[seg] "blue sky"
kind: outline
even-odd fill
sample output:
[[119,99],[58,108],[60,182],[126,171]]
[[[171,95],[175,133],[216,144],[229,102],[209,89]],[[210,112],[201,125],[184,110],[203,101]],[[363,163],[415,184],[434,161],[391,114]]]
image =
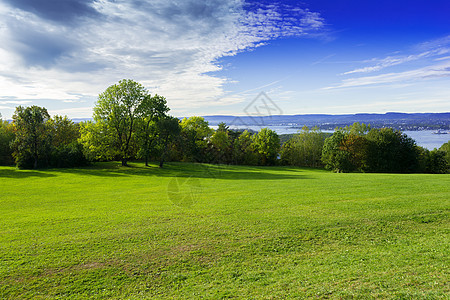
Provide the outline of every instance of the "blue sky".
[[173,115],[180,116],[229,114],[242,115],[246,107],[261,92],[265,92],[284,114],[340,113],[429,112],[450,112],[450,2],[442,0],[414,1],[368,1],[346,0],[336,1],[314,0],[299,1],[183,0],[0,0],[0,114],[9,119],[18,105],[44,105],[51,113],[75,117],[91,117],[97,95],[120,79],[129,78],[141,82],[152,94],[157,93],[166,97]]

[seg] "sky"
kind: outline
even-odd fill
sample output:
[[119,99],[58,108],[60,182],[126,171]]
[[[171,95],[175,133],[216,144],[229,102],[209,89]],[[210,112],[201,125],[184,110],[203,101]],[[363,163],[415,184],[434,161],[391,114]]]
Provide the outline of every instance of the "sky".
[[16,107],[36,105],[46,107],[51,115],[66,115],[72,118],[90,118],[98,95],[109,86],[123,79],[133,79],[145,86],[150,93],[165,96],[173,116],[212,115],[245,115],[248,107],[263,93],[274,107],[265,114],[333,114],[401,112],[450,112],[450,0],[407,1],[361,0],[250,1],[234,0],[0,0],[0,112],[3,118],[10,119]]

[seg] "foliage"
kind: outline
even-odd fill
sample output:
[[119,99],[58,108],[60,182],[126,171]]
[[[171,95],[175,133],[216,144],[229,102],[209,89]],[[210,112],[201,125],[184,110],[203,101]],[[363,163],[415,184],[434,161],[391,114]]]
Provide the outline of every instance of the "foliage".
[[258,165],[258,156],[254,150],[253,140],[252,138],[252,134],[246,130],[237,137],[233,146],[233,163],[239,165]]
[[166,99],[162,96],[156,94],[150,98],[150,103],[147,108],[148,108],[145,114],[142,118],[138,120],[137,132],[137,136],[139,147],[137,155],[138,158],[145,158],[145,165],[148,166],[150,156],[154,153],[155,142],[158,135],[157,128],[157,122],[167,117],[166,114],[169,110]]
[[178,147],[182,149],[183,157],[183,161],[203,162],[205,156],[208,142],[208,138],[213,134],[213,130],[209,126],[208,122],[203,119],[203,117],[193,116],[192,117],[183,119],[180,124],[181,128],[181,135],[178,143]]
[[405,134],[391,128],[383,128],[381,129],[372,129],[366,136],[368,141],[367,156],[367,172],[403,173],[409,173],[417,171],[418,167],[418,160],[415,141]]
[[321,167],[321,158],[325,135],[316,127],[311,130],[305,125],[300,132],[294,136],[283,145],[280,153],[281,159],[284,164],[298,166],[317,167]]
[[178,118],[166,116],[168,117],[162,118],[157,122],[158,139],[161,150],[159,167],[162,168],[169,147],[169,143],[175,140],[179,135],[181,130]]
[[104,123],[100,126],[106,129],[106,135],[114,142],[108,146],[115,150],[122,162],[122,165],[127,165],[127,160],[135,156],[135,148],[132,148],[135,142],[135,131],[137,126],[138,120],[150,116],[154,109],[154,102],[146,89],[140,84],[132,80],[122,80],[117,84],[112,85],[99,95],[98,100],[94,109],[94,120],[98,123]]
[[278,152],[280,148],[280,141],[278,136],[276,132],[272,130],[267,128],[263,128],[256,134],[252,136],[253,149],[255,150],[258,155],[258,160],[260,165],[272,165],[276,164],[278,156]]
[[90,163],[84,153],[82,144],[75,141],[69,144],[62,144],[54,148],[51,155],[49,165],[53,167],[60,168],[66,168],[86,166]]
[[69,145],[77,141],[80,136],[79,125],[75,123],[66,116],[62,117],[62,116],[55,115],[53,118],[49,119],[48,124],[49,128],[51,131],[52,140],[52,144],[54,147],[65,146]]
[[448,172],[448,167],[446,157],[445,158],[446,153],[443,151],[435,149],[431,151],[422,147],[418,147],[416,148],[418,155],[418,172],[423,173],[439,174],[443,174]]
[[367,171],[367,156],[368,142],[365,135],[371,130],[369,125],[357,122],[351,126],[347,126],[343,128],[337,128],[333,135],[326,139],[322,151],[322,161],[326,168],[336,172],[340,172]]
[[13,123],[15,135],[15,138],[11,145],[14,150],[13,155],[18,168],[35,168],[48,166],[48,161],[51,144],[51,134],[48,122],[50,116],[45,108],[36,106],[26,107],[18,106],[13,116]]
[[439,149],[439,150],[444,152],[447,164],[447,169],[449,173],[450,171],[450,141],[448,142],[443,144]]
[[354,135],[359,136],[365,136],[371,129],[371,128],[370,124],[367,124],[356,122],[350,126],[346,126],[343,128],[338,128],[341,130],[345,133]]
[[1,114],[0,116],[0,165],[12,165],[14,162],[12,156],[13,151],[11,147],[10,146],[11,142],[14,140],[15,136],[14,132],[13,125],[8,122],[1,119]]
[[83,145],[77,141],[80,137],[80,125],[76,124],[65,116],[63,117],[56,115],[48,121],[48,124],[52,139],[52,148],[51,155],[49,159],[49,165],[53,167],[62,168],[85,166],[88,162],[83,150]]
[[445,173],[448,169],[445,158],[445,152],[436,150],[430,151],[416,146],[415,141],[401,132],[390,128],[372,129],[364,124],[355,123],[353,126],[339,129],[335,131],[333,135],[325,140],[322,155],[322,160],[326,168],[338,172],[349,172],[356,171],[386,173],[411,173],[415,172],[436,173]]
[[79,142],[83,145],[84,149],[85,156],[91,161],[104,161],[117,159],[120,156],[118,152],[117,147],[110,147],[115,141],[112,135],[105,122],[97,122],[88,121],[80,123],[80,135]]
[[344,132],[340,130],[336,130],[331,137],[326,138],[324,144],[322,152],[322,161],[326,168],[331,170],[335,172],[348,172],[357,171],[362,162],[357,160],[357,157],[353,151],[355,149],[353,141],[357,140],[355,136]]
[[219,129],[211,136],[210,140],[212,147],[212,161],[216,163],[229,163],[231,160],[232,151],[231,153],[232,146],[232,142],[230,138],[227,130],[221,130],[219,126]]

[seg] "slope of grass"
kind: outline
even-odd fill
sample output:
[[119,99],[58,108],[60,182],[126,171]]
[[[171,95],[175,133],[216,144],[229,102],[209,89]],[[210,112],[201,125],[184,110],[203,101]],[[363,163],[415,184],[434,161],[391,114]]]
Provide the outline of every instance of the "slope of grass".
[[31,298],[124,298],[133,299],[152,298],[209,299],[232,298],[257,298],[272,299],[313,297],[326,298],[446,298],[449,292],[449,233],[450,175],[350,174],[336,174],[321,170],[278,167],[219,166],[173,163],[162,169],[135,164],[128,168],[119,167],[117,163],[104,163],[88,168],[35,171],[22,171],[0,166],[0,299]]

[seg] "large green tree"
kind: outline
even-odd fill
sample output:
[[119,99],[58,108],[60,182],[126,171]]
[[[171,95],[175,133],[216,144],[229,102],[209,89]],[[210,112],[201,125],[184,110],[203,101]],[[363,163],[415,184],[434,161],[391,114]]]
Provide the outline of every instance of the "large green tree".
[[45,108],[36,106],[26,107],[18,106],[13,116],[13,124],[15,132],[15,138],[12,144],[14,150],[13,155],[18,167],[23,168],[36,168],[47,165],[48,157],[51,144],[51,133],[48,122],[50,116]]
[[128,159],[134,156],[134,148],[136,128],[140,120],[144,119],[150,115],[153,108],[153,103],[152,98],[146,88],[133,80],[125,79],[116,84],[112,85],[99,95],[98,100],[94,109],[94,120],[98,123],[103,123],[102,127],[106,130],[105,135],[110,135],[112,142],[109,146],[117,153],[118,158],[122,161],[122,165],[126,167]]
[[344,128],[337,128],[333,135],[325,140],[322,152],[322,162],[326,168],[336,172],[366,171],[367,167],[367,156],[368,142],[366,136],[370,129],[370,125],[355,123],[351,126],[347,126]]
[[369,172],[404,173],[409,173],[417,171],[419,166],[417,147],[415,141],[400,131],[389,128],[383,128],[379,129],[371,129],[366,136],[368,142],[367,151],[367,165],[366,170]]
[[352,154],[343,147],[347,136],[342,130],[336,130],[331,137],[329,137],[325,140],[322,153],[322,162],[326,168],[331,170],[335,172],[351,172],[357,170],[357,166],[352,162]]
[[181,128],[179,124],[179,119],[174,117],[167,116],[158,120],[157,125],[158,137],[159,145],[161,150],[159,167],[162,168],[165,160],[170,142],[174,140],[180,134]]
[[169,110],[166,99],[162,96],[155,94],[150,100],[147,104],[143,114],[143,118],[138,121],[137,132],[138,143],[140,147],[138,154],[138,157],[145,159],[145,165],[148,166],[149,158],[155,145],[155,142],[158,136],[158,121],[166,119],[167,115],[166,115]]
[[258,155],[259,159],[259,164],[264,165],[272,165],[276,163],[278,156],[278,152],[280,148],[280,140],[278,134],[274,131],[267,128],[263,128],[256,134],[252,136],[253,148]]
[[214,131],[209,126],[209,124],[203,117],[193,116],[192,117],[183,119],[180,124],[181,128],[181,135],[179,141],[179,147],[183,153],[183,160],[190,161],[201,162],[205,161],[205,153],[207,148],[208,142],[208,138],[212,135]]

